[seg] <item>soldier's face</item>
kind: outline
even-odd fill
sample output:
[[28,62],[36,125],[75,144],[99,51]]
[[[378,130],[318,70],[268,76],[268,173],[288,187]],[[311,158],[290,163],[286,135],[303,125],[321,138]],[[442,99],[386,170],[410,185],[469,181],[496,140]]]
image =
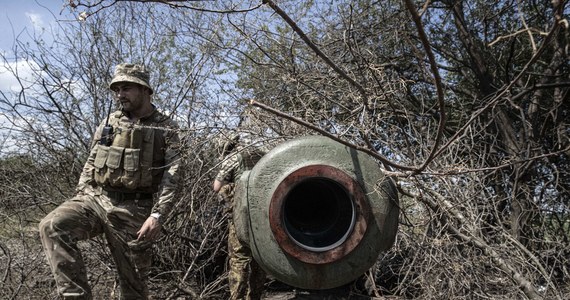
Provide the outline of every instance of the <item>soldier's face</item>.
[[130,112],[135,112],[143,108],[145,104],[145,101],[149,101],[149,96],[148,91],[144,87],[137,84],[131,83],[119,83],[114,86],[114,92],[116,100],[121,104],[123,111]]

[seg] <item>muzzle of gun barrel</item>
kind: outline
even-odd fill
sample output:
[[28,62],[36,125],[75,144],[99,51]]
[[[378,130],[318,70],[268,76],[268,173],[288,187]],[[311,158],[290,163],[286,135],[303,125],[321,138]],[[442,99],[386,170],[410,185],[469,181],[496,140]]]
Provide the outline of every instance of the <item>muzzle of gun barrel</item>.
[[380,252],[388,249],[393,245],[398,227],[398,195],[393,181],[383,174],[377,161],[367,154],[354,150],[321,135],[296,139],[279,145],[264,156],[251,171],[244,173],[236,185],[234,219],[239,238],[249,244],[254,258],[264,270],[283,282],[296,287],[308,289],[326,289],[341,286],[359,277],[375,263]]

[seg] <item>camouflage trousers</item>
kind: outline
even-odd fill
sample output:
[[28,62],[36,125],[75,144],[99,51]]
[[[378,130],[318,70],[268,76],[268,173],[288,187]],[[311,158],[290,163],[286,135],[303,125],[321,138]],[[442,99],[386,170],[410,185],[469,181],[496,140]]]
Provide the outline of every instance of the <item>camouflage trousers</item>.
[[242,299],[253,300],[260,299],[263,292],[265,279],[265,274],[256,261],[252,259],[251,251],[248,246],[243,243],[238,239],[233,221],[229,220],[228,242],[229,262],[229,273],[228,275],[230,294],[232,300]]
[[113,205],[110,199],[102,195],[79,195],[61,204],[46,216],[39,224],[41,241],[57,285],[59,294],[65,299],[92,299],[92,293],[88,283],[86,270],[82,255],[77,246],[78,241],[92,238],[99,235],[104,234],[107,240],[109,248],[117,268],[121,293],[121,299],[148,299],[148,290],[146,284],[146,279],[151,263],[151,242],[136,241],[136,234],[150,213],[152,202],[143,206],[132,201]]

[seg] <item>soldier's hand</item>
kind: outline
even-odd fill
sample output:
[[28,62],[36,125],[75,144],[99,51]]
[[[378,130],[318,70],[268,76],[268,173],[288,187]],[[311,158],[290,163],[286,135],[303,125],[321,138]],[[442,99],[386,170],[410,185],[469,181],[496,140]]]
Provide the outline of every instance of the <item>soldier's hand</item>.
[[137,233],[137,240],[140,240],[153,241],[158,238],[158,237],[160,233],[161,225],[157,219],[153,217],[148,217],[146,221],[145,221],[140,229]]

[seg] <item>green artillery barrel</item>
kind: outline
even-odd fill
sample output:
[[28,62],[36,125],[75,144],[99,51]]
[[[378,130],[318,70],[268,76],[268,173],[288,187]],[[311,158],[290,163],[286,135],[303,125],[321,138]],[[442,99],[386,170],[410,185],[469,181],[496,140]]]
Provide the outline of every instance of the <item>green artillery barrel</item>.
[[360,276],[375,263],[380,252],[388,249],[393,245],[398,225],[398,198],[394,183],[382,172],[377,163],[371,156],[343,145],[331,139],[320,136],[308,136],[286,142],[278,146],[265,155],[252,170],[243,174],[236,186],[234,217],[239,238],[249,244],[254,258],[265,271],[286,284],[305,289],[329,289],[348,283]]

